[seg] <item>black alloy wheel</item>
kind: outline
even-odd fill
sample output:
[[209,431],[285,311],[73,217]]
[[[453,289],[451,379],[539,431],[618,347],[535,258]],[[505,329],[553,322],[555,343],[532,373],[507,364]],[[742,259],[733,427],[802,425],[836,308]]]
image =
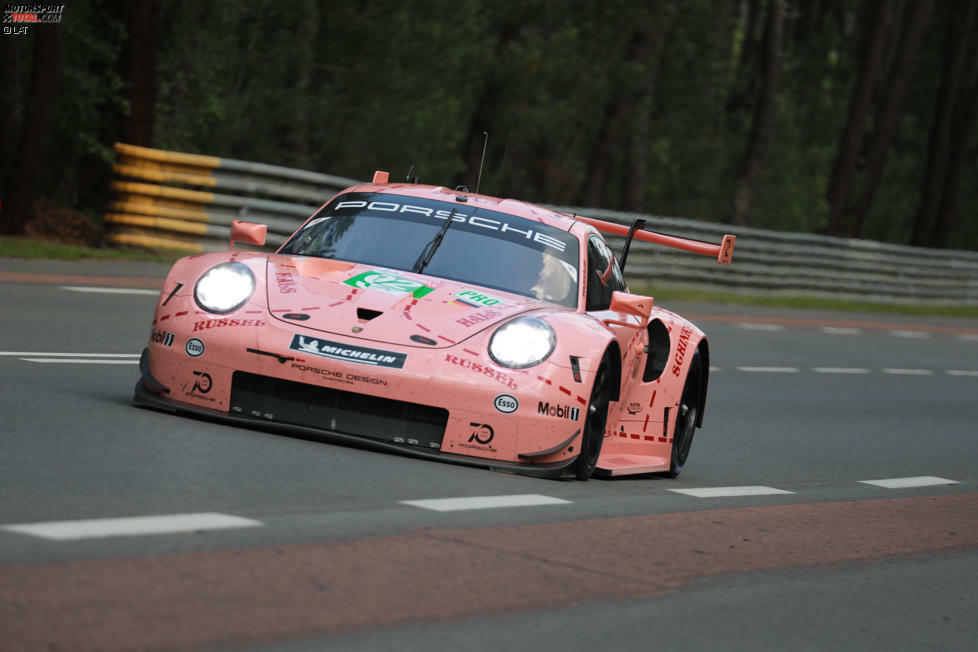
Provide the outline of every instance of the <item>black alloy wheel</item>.
[[581,450],[574,466],[575,475],[580,480],[588,480],[594,472],[602,447],[609,406],[610,395],[611,391],[608,357],[607,351],[597,372],[593,385],[585,417],[584,432],[581,443]]

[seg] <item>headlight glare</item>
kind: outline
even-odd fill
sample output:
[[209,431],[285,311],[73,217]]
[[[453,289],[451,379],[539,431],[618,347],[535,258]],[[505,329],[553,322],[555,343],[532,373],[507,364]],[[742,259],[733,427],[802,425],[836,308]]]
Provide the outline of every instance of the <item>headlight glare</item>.
[[521,317],[508,322],[495,331],[489,342],[489,355],[496,363],[506,367],[519,369],[533,366],[545,360],[555,350],[556,338],[553,328],[544,320],[534,317]]
[[211,313],[222,314],[231,312],[241,307],[251,296],[255,287],[254,275],[246,265],[238,262],[230,262],[215,266],[202,275],[196,284],[194,294],[196,303],[203,309]]

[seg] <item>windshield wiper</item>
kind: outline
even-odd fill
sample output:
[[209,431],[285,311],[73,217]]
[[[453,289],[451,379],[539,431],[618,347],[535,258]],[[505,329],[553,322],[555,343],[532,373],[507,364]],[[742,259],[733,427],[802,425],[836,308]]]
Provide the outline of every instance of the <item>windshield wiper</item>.
[[449,216],[433,239],[425,246],[415,264],[412,271],[420,274],[429,262],[440,245],[451,223],[456,212],[457,208],[453,208]]

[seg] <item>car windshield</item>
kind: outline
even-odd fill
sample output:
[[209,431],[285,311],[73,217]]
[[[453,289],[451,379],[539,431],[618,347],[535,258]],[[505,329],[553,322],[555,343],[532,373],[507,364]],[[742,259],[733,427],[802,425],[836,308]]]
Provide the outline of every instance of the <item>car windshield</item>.
[[445,202],[386,194],[348,193],[336,197],[286,243],[278,253],[335,259],[407,271],[413,270],[423,250],[433,239],[450,216],[453,222],[424,270],[424,274],[505,291],[572,307],[577,303],[579,249],[577,239],[567,232],[544,224],[504,213],[473,207],[461,202]]

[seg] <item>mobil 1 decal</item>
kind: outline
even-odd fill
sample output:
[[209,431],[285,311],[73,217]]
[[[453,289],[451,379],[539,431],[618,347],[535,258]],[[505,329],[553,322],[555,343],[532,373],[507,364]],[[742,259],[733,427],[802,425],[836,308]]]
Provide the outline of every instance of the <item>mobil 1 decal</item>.
[[580,409],[572,406],[540,401],[538,404],[538,414],[551,417],[577,421],[580,413]]
[[171,347],[174,339],[174,335],[173,333],[160,330],[154,327],[151,332],[150,341],[157,344],[167,347]]
[[410,279],[401,277],[393,273],[376,271],[367,271],[347,279],[343,283],[356,288],[371,288],[394,294],[410,294],[415,298],[421,298],[434,290],[420,282]]
[[402,369],[408,355],[403,353],[345,344],[318,338],[295,334],[290,345],[290,349],[323,357],[369,365]]

